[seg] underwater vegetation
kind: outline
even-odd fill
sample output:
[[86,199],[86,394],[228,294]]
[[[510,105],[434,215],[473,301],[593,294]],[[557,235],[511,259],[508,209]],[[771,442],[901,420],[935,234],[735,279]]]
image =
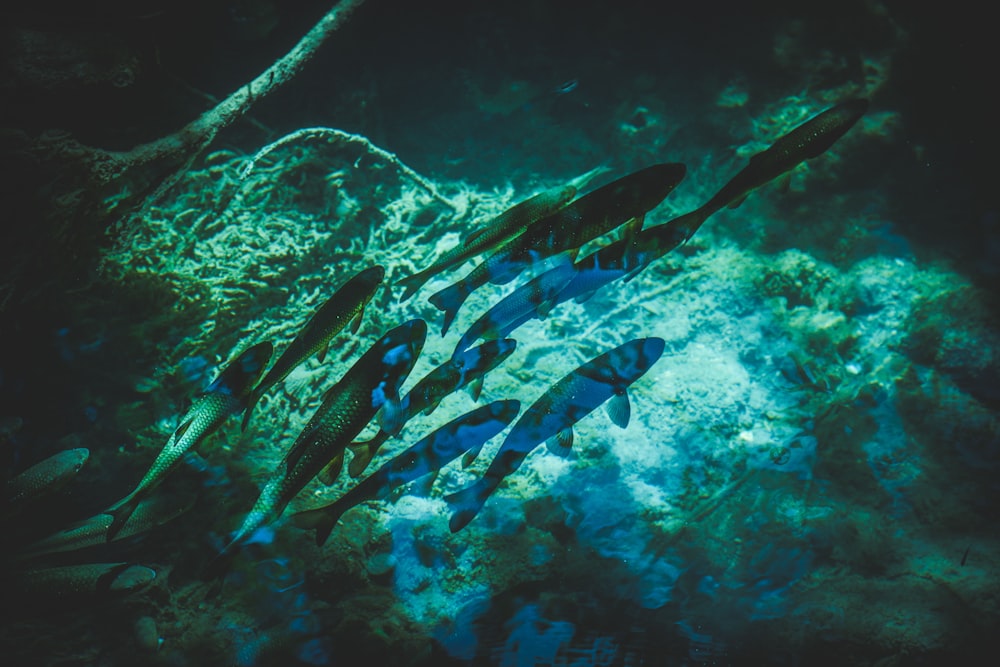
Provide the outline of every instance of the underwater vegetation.
[[[103,257],[101,272],[148,320],[134,325],[153,364],[128,377],[130,400],[119,405],[88,401],[79,417],[98,434],[128,432],[128,442],[64,441],[60,452],[37,463],[25,454],[18,418],[0,423],[0,437],[25,459],[3,489],[3,644],[16,664],[447,665],[832,664],[901,664],[974,651],[999,616],[994,523],[1000,443],[995,382],[1000,346],[976,290],[947,267],[918,259],[904,238],[838,179],[892,124],[850,85],[836,95],[781,99],[751,123],[753,140],[712,165],[734,165],[709,185],[698,156],[608,161],[574,177],[540,176],[526,189],[494,190],[420,174],[363,136],[331,128],[307,127],[270,142],[251,157],[223,149],[201,157]],[[483,113],[508,116],[587,84],[486,86],[468,75],[460,83]],[[56,348],[67,362],[92,370],[121,342],[112,328],[57,328]],[[791,198],[833,211],[816,225],[768,188],[799,179]],[[627,113],[628,133],[650,135],[667,122],[660,108]],[[733,81],[716,103],[729,113],[746,105],[745,87]],[[262,30],[273,29],[274,7],[240,3],[240,12],[262,12]]]

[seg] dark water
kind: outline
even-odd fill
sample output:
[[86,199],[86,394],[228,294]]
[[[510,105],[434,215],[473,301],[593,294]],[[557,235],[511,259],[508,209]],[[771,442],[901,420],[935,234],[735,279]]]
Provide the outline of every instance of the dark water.
[[[253,106],[189,163],[165,167],[180,178],[151,205],[137,209],[165,176],[158,166],[104,184],[82,176],[67,136],[85,145],[120,152],[173,132],[272,64],[330,8],[325,3],[37,3],[4,10],[4,220],[0,274],[0,460],[7,479],[64,450],[88,449],[84,466],[28,501],[9,498],[3,512],[3,655],[15,665],[358,664],[440,665],[939,664],[978,661],[998,624],[997,472],[1000,456],[996,281],[1000,257],[1000,224],[993,190],[997,136],[990,98],[990,40],[983,17],[916,10],[907,3],[745,4],[365,2],[290,82]],[[687,177],[644,221],[647,228],[698,207],[781,133],[850,96],[870,99],[869,112],[829,151],[711,218],[691,240],[627,283],[616,281],[582,303],[569,302],[513,333],[518,351],[488,375],[480,402],[517,398],[525,408],[573,368],[634,337],[663,337],[665,354],[629,390],[632,420],[621,430],[600,410],[580,421],[568,459],[539,446],[466,529],[452,535],[443,498],[482,474],[503,437],[489,441],[473,468],[447,467],[428,491],[369,503],[347,513],[321,549],[288,515],[340,496],[353,481],[309,485],[283,517],[239,552],[225,577],[210,577],[210,566],[328,390],[379,336],[410,317],[424,318],[431,332],[407,387],[450,356],[456,337],[511,287],[486,286],[472,295],[446,338],[428,296],[465,274],[457,270],[433,279],[406,302],[395,288],[377,292],[355,332],[341,332],[323,361],[311,359],[262,400],[245,432],[234,416],[183,461],[151,495],[150,522],[124,530],[122,540],[42,555],[36,542],[100,513],[134,489],[196,396],[237,353],[264,339],[281,351],[319,305],[354,273],[377,262],[387,268],[387,285],[420,269],[503,208],[603,165],[583,192],[660,161],[685,163]],[[378,464],[476,404],[460,391],[387,443]],[[345,143],[329,132],[281,143],[240,180],[249,155],[297,130],[321,125],[370,139]],[[128,226],[115,226],[130,209],[142,211]]]

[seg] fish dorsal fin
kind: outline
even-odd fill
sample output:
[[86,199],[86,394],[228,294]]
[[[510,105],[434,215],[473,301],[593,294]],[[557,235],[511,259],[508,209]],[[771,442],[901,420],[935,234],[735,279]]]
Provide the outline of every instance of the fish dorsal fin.
[[194,416],[190,416],[183,420],[176,428],[171,438],[173,442],[177,442],[182,438],[194,421]]
[[484,380],[484,376],[480,374],[470,381],[467,385],[467,391],[472,400],[478,402],[482,391]]
[[745,194],[735,199],[728,204],[727,208],[731,209],[735,209],[739,207],[746,199],[748,195]]
[[622,390],[611,397],[606,406],[606,411],[612,422],[617,426],[621,428],[626,428],[630,420],[630,404],[626,390]]
[[[488,227],[480,227],[467,236],[465,240],[465,244],[468,245],[473,243],[482,236],[487,231]],[[451,249],[454,250],[455,248]]]
[[561,430],[554,436],[546,441],[546,445],[549,451],[561,457],[568,457],[571,451],[574,438],[573,428],[570,426]]
[[318,475],[318,477],[323,484],[327,486],[333,485],[339,476],[343,466],[344,455],[341,451],[325,465]]

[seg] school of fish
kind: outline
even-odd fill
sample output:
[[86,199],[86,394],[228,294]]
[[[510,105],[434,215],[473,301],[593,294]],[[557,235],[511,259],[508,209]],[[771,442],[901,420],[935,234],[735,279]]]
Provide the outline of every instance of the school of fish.
[[[426,298],[443,313],[442,336],[448,331],[469,295],[486,283],[506,284],[533,268],[536,274],[480,315],[462,335],[451,356],[402,394],[401,390],[421,354],[428,331],[427,322],[415,318],[394,326],[368,345],[349,369],[330,383],[318,408],[297,437],[285,446],[283,457],[207,567],[208,574],[224,574],[242,548],[272,526],[314,478],[333,485],[346,462],[350,479],[361,478],[388,441],[401,435],[405,424],[417,414],[429,415],[445,397],[464,388],[478,401],[484,378],[516,350],[515,330],[530,319],[545,318],[568,299],[582,300],[615,281],[628,282],[657,259],[686,242],[715,211],[739,205],[749,194],[830,148],[867,112],[867,99],[851,99],[832,107],[796,127],[758,154],[701,207],[662,224],[644,228],[643,219],[681,183],[687,169],[679,163],[656,164],[620,177],[577,198],[577,182],[542,192],[501,214],[421,270],[386,286],[386,268],[374,264],[339,284],[268,368],[275,345],[264,340],[237,352],[209,386],[196,396],[150,467],[131,492],[95,516],[24,547],[15,557],[18,562],[130,537],[179,516],[191,506],[190,498],[168,503],[154,492],[187,455],[231,417],[241,416],[244,430],[260,400],[308,358],[323,359],[329,344],[347,327],[355,337],[367,306],[380,289],[399,288],[401,300],[414,297],[429,279],[485,255],[467,275]],[[571,450],[575,424],[602,405],[615,426],[627,428],[633,409],[627,391],[659,360],[664,351],[663,339],[648,337],[629,340],[590,359],[553,384],[522,412],[517,395],[492,402],[457,417],[393,454],[331,503],[296,512],[289,523],[315,533],[317,545],[325,544],[343,514],[365,501],[391,499],[405,487],[431,495],[437,472],[458,459],[468,468],[489,440],[508,430],[485,471],[466,487],[444,496],[451,532],[462,531],[540,443],[561,456]],[[18,585],[40,590],[107,595],[136,590],[155,579],[156,572],[135,564],[114,562],[44,567],[24,565]],[[13,521],[37,500],[65,485],[88,460],[88,450],[65,450],[6,482],[2,521]],[[581,246],[618,230],[618,237],[582,258],[576,257]],[[378,428],[372,437],[357,439],[370,423]]]

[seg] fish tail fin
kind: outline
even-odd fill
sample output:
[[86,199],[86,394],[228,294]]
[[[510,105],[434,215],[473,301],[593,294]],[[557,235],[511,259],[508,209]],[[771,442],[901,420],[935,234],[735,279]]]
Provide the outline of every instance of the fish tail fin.
[[300,528],[308,530],[315,529],[315,539],[318,547],[322,547],[325,543],[333,529],[338,522],[343,513],[337,502],[329,506],[298,512],[291,517],[293,524]]
[[444,311],[444,319],[442,327],[442,336],[446,334],[449,328],[457,315],[458,311],[468,296],[468,292],[462,283],[457,283],[447,287],[432,295],[428,299],[432,304],[440,310]]
[[370,463],[384,439],[377,436],[367,441],[352,443],[349,447],[354,454],[348,466],[348,472],[351,477],[356,479],[361,475]]
[[449,521],[449,528],[452,533],[456,533],[467,525],[478,513],[482,508],[491,489],[485,479],[481,479],[465,488],[448,495],[444,499],[453,513]]
[[116,506],[106,512],[112,516],[112,521],[106,532],[106,542],[112,542],[126,524],[139,504],[140,499],[133,495],[124,500]]
[[403,288],[404,290],[400,298],[400,302],[406,301],[415,294],[431,275],[424,270],[398,280],[395,284]]

